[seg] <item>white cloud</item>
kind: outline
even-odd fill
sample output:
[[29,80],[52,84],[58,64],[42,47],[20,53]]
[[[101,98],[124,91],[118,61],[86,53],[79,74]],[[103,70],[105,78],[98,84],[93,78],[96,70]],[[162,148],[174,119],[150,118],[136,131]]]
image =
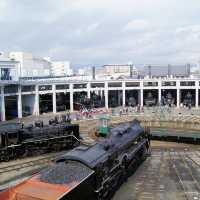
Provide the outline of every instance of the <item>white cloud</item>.
[[187,33],[192,33],[190,32],[195,33],[200,33],[200,25],[188,25],[190,26],[185,26],[176,28],[175,32],[178,34]]
[[148,28],[149,28],[149,24],[146,20],[142,19],[136,19],[131,21],[130,21],[125,25],[124,30],[125,31],[143,31]]
[[94,23],[92,24],[87,27],[87,31],[90,32],[91,32],[97,29],[99,25],[99,23]]
[[6,13],[7,7],[7,5],[6,0],[1,0],[0,3],[0,20],[3,20]]
[[49,49],[48,52],[49,56],[57,55],[58,57],[59,54],[63,54],[65,52],[65,48],[62,46],[56,46],[56,47]]
[[0,3],[0,8],[2,12],[3,10],[6,6],[6,1],[5,0],[1,0]]
[[53,0],[34,1],[30,0],[13,0],[0,0],[0,21],[1,25],[0,38],[1,49],[4,51],[12,51],[16,49],[33,52],[35,54],[43,56],[51,56],[55,59],[68,59],[73,62],[78,63],[109,63],[126,62],[130,60],[141,63],[148,62],[174,62],[178,60],[184,61],[195,60],[200,57],[200,27],[199,23],[200,13],[200,1],[193,1],[193,3],[187,0],[107,0],[96,1],[94,0],[61,0],[57,1]]

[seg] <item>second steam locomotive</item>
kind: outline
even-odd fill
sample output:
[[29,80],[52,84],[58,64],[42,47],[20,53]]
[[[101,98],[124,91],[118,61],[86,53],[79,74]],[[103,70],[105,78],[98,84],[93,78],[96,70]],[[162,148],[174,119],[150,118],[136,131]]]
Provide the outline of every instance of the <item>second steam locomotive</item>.
[[54,120],[50,120],[48,125],[44,125],[42,121],[35,122],[35,125],[30,124],[25,126],[21,123],[12,123],[1,125],[0,132],[0,161],[7,161],[9,160],[33,155],[55,151],[72,148],[74,146],[79,143],[79,124],[71,124],[70,122],[63,119],[59,122],[56,118]]

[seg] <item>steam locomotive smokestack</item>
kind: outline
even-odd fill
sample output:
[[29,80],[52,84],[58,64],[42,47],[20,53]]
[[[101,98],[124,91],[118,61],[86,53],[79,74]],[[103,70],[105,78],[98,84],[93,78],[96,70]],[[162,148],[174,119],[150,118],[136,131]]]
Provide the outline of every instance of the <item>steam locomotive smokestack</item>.
[[95,72],[95,66],[93,66],[92,69],[92,79],[95,80],[95,74],[96,70]]

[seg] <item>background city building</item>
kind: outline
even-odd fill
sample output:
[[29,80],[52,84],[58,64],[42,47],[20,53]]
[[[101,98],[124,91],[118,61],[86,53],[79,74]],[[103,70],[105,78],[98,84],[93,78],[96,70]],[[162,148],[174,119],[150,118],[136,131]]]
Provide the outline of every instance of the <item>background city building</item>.
[[109,64],[99,67],[94,67],[96,66],[90,67],[80,68],[78,71],[78,75],[85,76],[89,76],[97,78],[112,79],[123,78],[125,77],[136,76],[138,75],[138,71],[135,66],[127,64]]
[[71,76],[73,75],[73,71],[70,67],[70,62],[68,61],[53,61],[52,63],[51,72],[52,76]]
[[169,65],[145,65],[144,68],[145,76],[152,77],[152,78],[157,77],[189,77],[191,74],[191,65],[189,64],[172,65],[168,64]]
[[20,77],[37,77],[50,76],[51,74],[51,62],[44,58],[36,57],[31,54],[32,53],[20,52],[10,52],[9,54],[9,58],[13,60],[18,61],[20,64]]

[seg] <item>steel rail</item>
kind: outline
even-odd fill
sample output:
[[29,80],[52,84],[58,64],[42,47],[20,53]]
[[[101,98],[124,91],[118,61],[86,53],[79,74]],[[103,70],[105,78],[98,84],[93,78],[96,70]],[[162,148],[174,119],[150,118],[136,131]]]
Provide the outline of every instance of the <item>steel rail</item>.
[[57,156],[55,154],[54,156],[50,156],[43,158],[38,159],[36,160],[28,161],[21,163],[20,163],[13,165],[2,167],[0,169],[0,174],[6,173],[9,172],[18,170],[26,168],[33,166],[36,166],[36,164],[40,165],[49,163],[50,162]]
[[183,155],[179,153],[180,154],[178,154],[181,159],[181,160],[183,163],[185,167],[186,170],[187,168],[187,172],[188,171],[190,176],[192,177],[193,183],[196,189],[197,190],[193,192],[199,195],[200,191],[200,184],[199,183],[193,174],[191,169],[188,163],[188,161],[186,161],[186,157]]
[[[176,165],[175,164],[174,160],[171,155],[171,152],[173,151],[168,150],[169,156],[170,159],[169,159],[172,166],[173,167],[177,177],[178,177],[179,181],[179,183],[184,192],[184,195],[186,200],[190,200],[190,199],[187,194],[187,189],[186,189],[184,184],[181,178],[180,173],[178,170]],[[175,153],[175,151],[172,152]]]
[[186,157],[194,163],[200,168],[200,164],[197,162],[192,158],[187,155],[184,157]]

